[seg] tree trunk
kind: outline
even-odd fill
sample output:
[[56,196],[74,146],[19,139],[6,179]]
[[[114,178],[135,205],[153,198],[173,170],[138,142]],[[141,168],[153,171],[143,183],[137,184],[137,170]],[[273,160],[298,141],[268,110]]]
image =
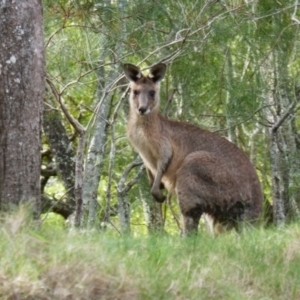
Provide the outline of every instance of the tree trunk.
[[140,193],[140,198],[142,202],[143,209],[145,217],[145,220],[148,231],[150,234],[154,233],[163,232],[164,230],[164,222],[162,212],[162,204],[155,201],[152,196],[147,193],[149,195],[145,195],[145,193],[141,188],[139,189]]
[[[132,163],[127,166],[122,175],[117,185],[118,208],[121,230],[122,233],[130,233],[131,229],[130,228],[130,203],[128,200],[127,196],[131,188],[136,184],[140,177],[144,169],[144,167],[141,162],[139,157],[137,157]],[[141,167],[139,169],[132,180],[126,183],[126,181],[132,169],[139,166]]]
[[117,191],[118,202],[118,213],[119,215],[121,232],[127,234],[129,234],[131,230],[130,225],[130,204],[126,196],[128,194],[124,195],[125,193]]
[[88,148],[87,159],[86,157],[85,165],[83,185],[83,213],[81,223],[81,227],[84,223],[84,216],[85,212],[89,211],[88,223],[88,227],[93,227],[97,211],[97,202],[98,188],[101,176],[102,170],[104,153],[107,139],[107,134],[106,134],[108,123],[109,112],[110,104],[110,95],[103,94],[103,101],[99,109],[96,113],[95,120],[95,124],[92,129],[92,134]]
[[44,56],[42,10],[41,1],[34,0],[22,1],[2,1],[0,3],[0,30],[1,34],[0,51],[0,209],[6,211],[21,203],[29,202],[33,207],[36,218],[40,215],[40,193],[41,133],[42,105],[44,89]]
[[233,143],[237,145],[236,129],[234,124],[235,122],[233,116],[235,114],[234,107],[234,103],[236,100],[234,99],[234,95],[232,95],[234,84],[234,76],[235,78],[232,59],[231,51],[229,46],[227,46],[227,52],[225,65],[226,87],[225,111],[226,113],[226,122],[228,130],[228,139]]
[[75,184],[75,155],[73,147],[71,142],[68,137],[65,129],[62,123],[61,119],[60,112],[54,109],[45,108],[44,111],[43,129],[48,141],[53,155],[55,159],[56,164],[56,168],[66,190],[66,194],[67,202],[74,212],[76,207],[75,198],[74,186]]
[[272,176],[273,210],[275,224],[279,225],[295,217],[299,217],[299,208],[295,196],[299,190],[292,181],[297,176],[298,170],[297,166],[299,164],[297,160],[298,152],[296,139],[293,127],[294,119],[292,117],[296,103],[293,99],[292,93],[289,82],[289,74],[287,68],[288,63],[285,54],[278,49],[274,49],[272,59],[269,66],[272,72],[268,72],[269,76],[265,80],[271,83],[269,87],[269,92],[266,98],[270,107],[266,115],[268,120],[272,125],[270,129],[270,152]]

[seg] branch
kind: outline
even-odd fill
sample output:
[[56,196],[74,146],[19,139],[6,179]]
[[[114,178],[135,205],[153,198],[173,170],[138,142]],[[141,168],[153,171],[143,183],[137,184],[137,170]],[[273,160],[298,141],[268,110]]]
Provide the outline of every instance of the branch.
[[83,206],[82,190],[83,176],[83,170],[84,152],[86,129],[69,113],[62,100],[61,94],[57,91],[54,85],[50,79],[46,77],[46,81],[54,95],[66,117],[75,130],[79,135],[79,139],[76,157],[75,174],[75,195],[76,209],[74,225],[77,227],[81,226],[81,223],[83,211],[82,205]]
[[61,95],[71,86],[79,82],[82,78],[99,69],[110,65],[114,65],[122,59],[123,58],[119,58],[119,59],[113,62],[100,65],[92,69],[87,71],[84,73],[79,75],[78,78],[68,83],[61,89],[60,94]]
[[294,11],[291,19],[297,23],[299,26],[300,24],[300,20],[297,19],[296,16],[298,4],[298,0],[295,0],[294,7]]
[[48,177],[53,176],[57,176],[57,169],[55,167],[51,167],[47,166],[46,168],[42,168],[41,171],[41,175],[44,176]]
[[[117,190],[119,194],[127,193],[138,180],[141,173],[144,169],[144,165],[139,156],[131,163],[130,163],[124,171],[121,177],[117,186]],[[125,185],[125,182],[129,174],[133,168],[138,167],[136,166],[141,166],[139,170],[131,181]]]
[[138,171],[133,179],[129,182],[127,184],[123,191],[124,193],[128,193],[131,188],[136,184],[139,179],[140,176],[143,171],[144,171],[145,167],[143,164]]
[[277,37],[276,41],[275,42],[271,48],[268,52],[255,69],[249,76],[249,78],[252,78],[257,71],[264,63],[268,58],[274,50],[277,45],[278,47],[279,42],[281,37],[285,31],[286,30],[292,26],[296,25],[294,24],[290,24],[283,28]]
[[70,123],[75,130],[79,135],[83,134],[85,131],[84,127],[78,122],[78,120],[73,117],[68,111],[63,102],[61,95],[61,93],[58,93],[57,89],[49,78],[46,78],[46,81],[50,88],[55,98],[58,102],[63,112]]
[[172,205],[172,194],[170,193],[168,193],[167,198],[167,204],[174,219],[180,232],[182,232],[182,228],[180,222],[178,218],[178,213],[177,215]]
[[293,101],[290,105],[286,111],[280,118],[272,127],[271,130],[272,134],[276,134],[276,133],[279,128],[287,118],[292,112],[295,107],[297,103],[296,101]]
[[47,48],[51,41],[54,36],[62,30],[65,28],[63,27],[60,28],[50,35],[50,36],[47,42],[44,47],[45,47],[45,50]]
[[[271,105],[267,105],[260,107],[256,110],[255,109],[254,113],[247,118],[241,121],[236,123],[229,127],[224,128],[213,131],[215,132],[226,131],[237,126],[245,123],[252,119],[257,113],[265,108],[270,106]],[[222,117],[224,116],[220,116],[218,117]]]
[[[72,206],[62,200],[62,197],[60,200],[52,199],[45,195],[42,195],[42,213],[47,214],[50,212],[53,212],[61,215],[66,219],[72,214],[74,210]],[[44,220],[46,218],[45,216]]]
[[175,92],[177,91],[177,89],[173,89],[169,98],[168,98],[162,113],[163,116],[166,116],[169,108],[173,100]]

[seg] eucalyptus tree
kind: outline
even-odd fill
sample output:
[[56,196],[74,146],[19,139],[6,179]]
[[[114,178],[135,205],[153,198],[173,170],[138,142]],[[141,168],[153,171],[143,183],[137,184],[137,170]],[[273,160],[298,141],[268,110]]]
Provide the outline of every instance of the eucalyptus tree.
[[0,55],[0,209],[6,211],[22,203],[30,203],[37,217],[39,217],[40,209],[40,166],[41,162],[40,155],[42,111],[42,105],[44,89],[44,56],[42,6],[40,1],[32,0],[26,2],[6,1],[0,1],[0,28],[1,32]]
[[297,41],[299,40],[299,22],[296,21],[299,15],[297,1],[287,1],[284,7],[280,4],[267,1],[263,5],[257,6],[257,13],[267,15],[259,25],[260,34],[264,36],[265,40],[269,41],[269,46],[262,45],[262,52],[266,53],[260,65],[260,70],[265,87],[263,91],[263,98],[268,107],[264,111],[266,120],[269,125],[270,151],[272,178],[273,185],[272,187],[274,214],[275,223],[278,224],[295,218],[300,218],[299,201],[300,186],[298,182],[299,175],[299,155],[300,151],[299,136],[299,127],[296,122],[297,111],[299,107],[298,103],[299,99],[298,88],[299,83],[297,79],[299,73],[295,70],[294,66],[298,64],[299,49]]

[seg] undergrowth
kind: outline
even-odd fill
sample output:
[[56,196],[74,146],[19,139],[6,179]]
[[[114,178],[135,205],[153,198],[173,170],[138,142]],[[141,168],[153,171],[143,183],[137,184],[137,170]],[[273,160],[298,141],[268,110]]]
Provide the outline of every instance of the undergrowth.
[[0,249],[0,299],[36,299],[64,299],[68,300],[79,299],[163,299],[217,299],[256,299],[300,299],[300,226],[295,224],[279,229],[252,229],[239,234],[233,232],[216,237],[202,231],[195,237],[184,238],[177,236],[150,236],[134,237],[128,236],[118,237],[96,231],[72,231],[53,226],[44,226],[40,228],[29,218],[24,210],[20,210],[17,214],[4,216],[1,220]]

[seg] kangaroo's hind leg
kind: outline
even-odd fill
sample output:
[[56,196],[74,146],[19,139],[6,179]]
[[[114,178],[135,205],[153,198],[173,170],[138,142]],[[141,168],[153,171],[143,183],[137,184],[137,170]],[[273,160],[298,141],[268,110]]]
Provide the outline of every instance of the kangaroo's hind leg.
[[188,166],[182,166],[178,171],[176,185],[176,192],[181,212],[183,219],[183,234],[186,235],[197,233],[200,218],[203,212],[203,207],[201,199],[195,191],[195,186],[200,187],[194,175],[190,171]]
[[197,233],[200,218],[203,212],[201,205],[198,205],[199,201],[194,201],[195,195],[191,191],[190,186],[183,181],[181,181],[179,177],[178,183],[176,188],[178,200],[181,212],[183,219],[183,234],[186,235]]
[[177,172],[176,191],[184,223],[184,234],[197,231],[200,217],[204,213],[208,213],[214,217],[217,216],[218,212],[226,209],[234,197],[235,184],[232,179],[232,175],[222,160],[210,153],[205,151],[200,151],[189,154],[186,158]]
[[189,183],[184,180],[180,176],[177,181],[176,191],[179,204],[181,212],[183,219],[183,234],[186,235],[197,233],[200,218],[203,212],[203,208],[201,204],[201,199],[195,199],[197,196],[193,193],[192,188]]

